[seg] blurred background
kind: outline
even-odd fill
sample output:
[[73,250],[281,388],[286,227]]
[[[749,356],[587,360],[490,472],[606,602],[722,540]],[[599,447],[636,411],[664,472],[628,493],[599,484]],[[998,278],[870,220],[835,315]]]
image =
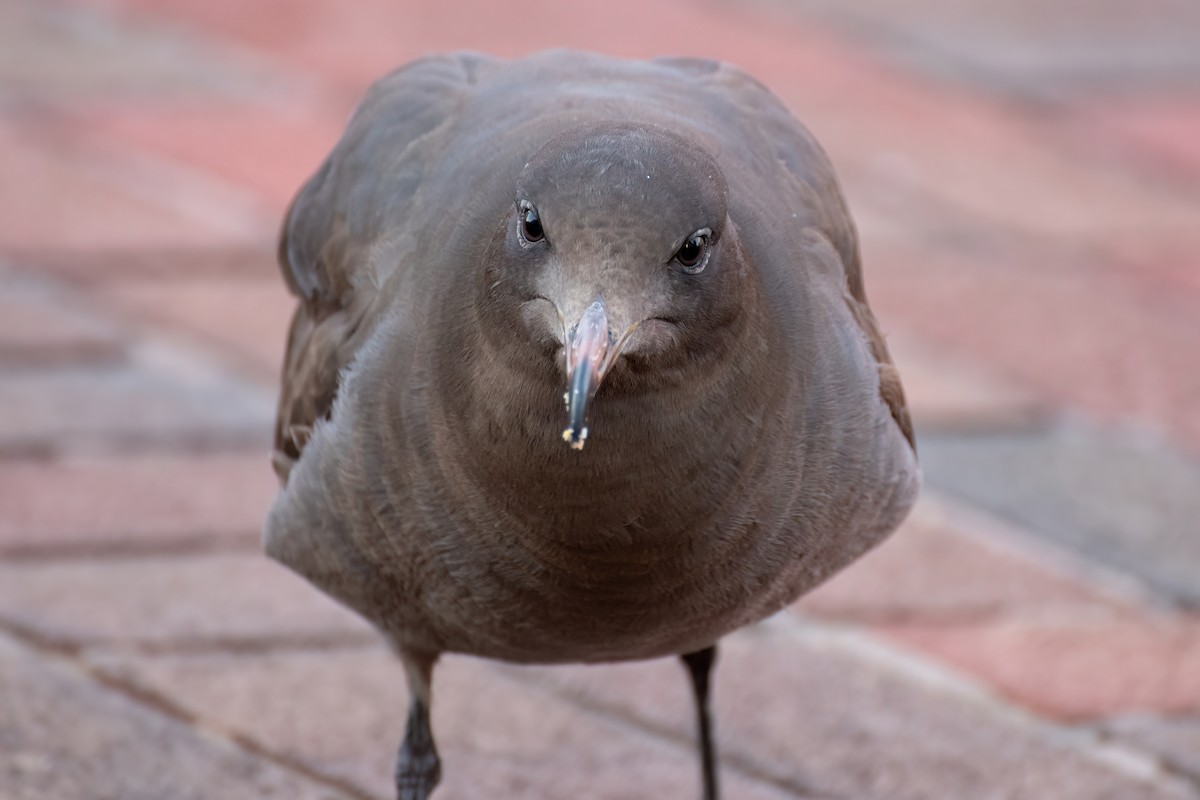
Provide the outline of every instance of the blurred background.
[[[838,170],[862,236],[868,292],[907,383],[928,487],[913,517],[893,539],[789,612],[727,640],[715,687],[728,798],[1200,798],[1200,5],[1192,0],[614,0],[601,4],[295,0],[0,0],[0,796],[7,798],[387,798],[407,700],[400,670],[364,625],[258,554],[258,525],[276,487],[267,456],[277,374],[291,304],[273,258],[274,239],[286,203],[333,143],[370,80],[422,53],[465,48],[510,57],[560,45],[631,57],[685,53],[731,60],[769,85],[824,144]],[[677,663],[531,670],[448,657],[438,673],[434,717],[447,775],[437,798],[688,797],[698,792],[687,687]]]

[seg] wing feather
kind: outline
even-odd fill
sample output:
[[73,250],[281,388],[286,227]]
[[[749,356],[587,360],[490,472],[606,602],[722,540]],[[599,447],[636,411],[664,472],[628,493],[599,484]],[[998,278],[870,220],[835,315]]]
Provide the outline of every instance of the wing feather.
[[381,282],[371,258],[372,250],[403,212],[426,167],[421,158],[409,154],[414,144],[436,134],[458,115],[463,95],[492,61],[470,53],[421,59],[378,80],[368,91],[334,150],[293,200],[282,227],[277,256],[286,283],[299,301],[292,320],[282,372],[273,457],[276,472],[284,483],[316,423],[330,416],[342,373],[352,360],[383,308],[378,295]]

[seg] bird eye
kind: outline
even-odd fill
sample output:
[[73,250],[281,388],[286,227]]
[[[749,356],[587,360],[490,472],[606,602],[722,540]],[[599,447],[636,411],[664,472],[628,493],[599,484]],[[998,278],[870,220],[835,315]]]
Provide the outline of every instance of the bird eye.
[[519,210],[519,229],[521,237],[526,243],[535,243],[543,240],[545,236],[539,215],[536,209],[529,203],[522,201]]
[[698,274],[704,269],[707,263],[709,251],[709,239],[711,232],[706,228],[695,232],[684,242],[675,254],[674,258],[687,274]]

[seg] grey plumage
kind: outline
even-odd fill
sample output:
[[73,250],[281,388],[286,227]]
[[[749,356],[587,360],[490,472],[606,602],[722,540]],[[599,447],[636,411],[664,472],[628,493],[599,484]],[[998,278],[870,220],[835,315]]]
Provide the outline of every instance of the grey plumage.
[[[280,399],[275,464],[285,483],[266,521],[266,551],[375,623],[413,667],[453,651],[521,662],[606,661],[691,653],[781,608],[874,545],[897,526],[914,500],[919,481],[904,393],[864,294],[856,235],[829,162],[808,132],[760,84],[730,66],[690,59],[631,62],[560,51],[510,63],[468,54],[417,61],[382,79],[370,90],[333,153],[292,203],[279,249],[284,276],[301,301],[292,325]],[[587,445],[577,452],[562,443],[567,351],[580,340],[574,326],[600,298],[609,339],[597,342]],[[690,240],[706,260],[693,275],[679,257]]]

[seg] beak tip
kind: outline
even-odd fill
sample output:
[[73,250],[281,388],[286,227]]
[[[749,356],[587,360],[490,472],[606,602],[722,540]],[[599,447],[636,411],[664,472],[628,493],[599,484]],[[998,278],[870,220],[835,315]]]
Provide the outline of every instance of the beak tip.
[[571,449],[578,451],[582,451],[585,445],[588,433],[588,427],[583,427],[577,430],[574,426],[569,426],[563,430],[562,437],[565,442],[567,442]]

